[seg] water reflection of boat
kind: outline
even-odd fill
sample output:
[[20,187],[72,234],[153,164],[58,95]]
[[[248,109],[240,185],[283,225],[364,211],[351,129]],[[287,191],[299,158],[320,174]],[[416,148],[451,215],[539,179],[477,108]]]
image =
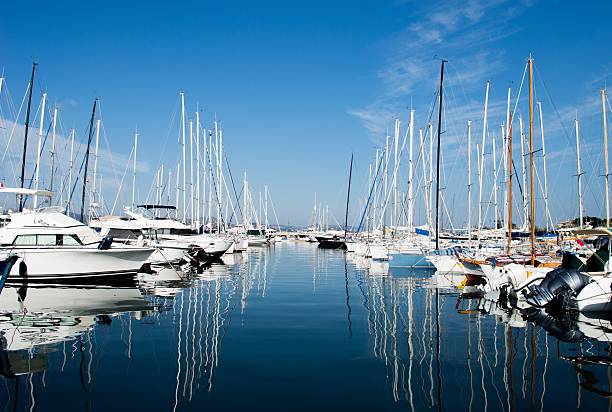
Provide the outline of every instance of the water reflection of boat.
[[119,313],[151,310],[151,306],[136,287],[124,288],[112,286],[80,287],[35,287],[25,284],[20,287],[6,287],[0,295],[0,354],[2,375],[9,377],[44,369],[46,352],[43,348],[48,348],[55,344],[71,340],[89,332],[98,323],[112,323],[111,317]]
[[428,268],[402,267],[395,267],[389,266],[388,273],[390,277],[399,278],[413,277],[418,278],[429,278],[436,273],[435,268],[432,269]]

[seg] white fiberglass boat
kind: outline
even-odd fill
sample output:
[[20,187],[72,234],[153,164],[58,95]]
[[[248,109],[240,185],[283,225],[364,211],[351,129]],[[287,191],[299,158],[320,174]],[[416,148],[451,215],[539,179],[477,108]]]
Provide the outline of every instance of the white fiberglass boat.
[[[172,218],[168,215],[161,217],[159,215],[150,217],[143,214],[126,210],[126,214],[135,219],[136,224],[140,225],[147,228],[154,233],[155,237],[158,241],[176,241],[186,247],[197,248],[197,254],[191,257],[192,259],[203,260],[215,259],[221,257],[231,247],[233,242],[231,239],[209,234],[199,234],[189,226]],[[139,208],[149,212],[159,210],[163,210],[170,211],[175,210],[175,206],[151,205],[140,205]]]
[[13,213],[9,224],[0,229],[0,259],[13,253],[19,257],[19,262],[12,269],[8,280],[21,275],[34,280],[46,281],[133,275],[139,271],[153,252],[154,248],[117,244],[112,244],[112,240],[102,238],[92,229],[78,221],[63,214],[60,209],[55,207],[33,211],[25,210],[21,213]]
[[186,255],[193,252],[193,249],[181,242],[174,240],[161,240],[156,238],[152,232],[152,236],[145,238],[145,234],[151,234],[148,228],[142,226],[140,221],[130,217],[112,216],[103,216],[89,222],[89,226],[93,228],[103,237],[112,237],[115,243],[130,244],[140,246],[144,245],[154,247],[155,251],[151,255],[147,262],[153,265],[161,265],[178,263],[185,258]]

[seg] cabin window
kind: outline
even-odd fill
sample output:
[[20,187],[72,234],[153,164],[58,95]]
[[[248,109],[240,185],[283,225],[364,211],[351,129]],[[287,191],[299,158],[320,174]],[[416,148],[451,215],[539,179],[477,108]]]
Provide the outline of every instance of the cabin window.
[[128,240],[133,239],[137,239],[140,235],[141,234],[137,231],[128,229],[110,229],[108,235],[109,236],[117,239]]
[[186,229],[171,228],[170,230],[170,234],[173,235],[180,235],[187,236],[197,234],[193,230],[185,228]]
[[20,235],[15,238],[15,239],[13,243],[14,245],[19,246],[31,246],[36,245],[36,235]]
[[56,244],[56,235],[54,234],[46,234],[42,235],[37,235],[37,239],[36,243],[37,245],[48,246],[55,246]]
[[62,235],[62,244],[65,246],[73,246],[80,245],[81,243],[79,239],[74,235]]
[[17,246],[73,246],[82,244],[76,235],[64,234],[66,235],[46,234],[38,234],[40,235],[31,234],[29,235],[20,235],[15,238],[13,244]]

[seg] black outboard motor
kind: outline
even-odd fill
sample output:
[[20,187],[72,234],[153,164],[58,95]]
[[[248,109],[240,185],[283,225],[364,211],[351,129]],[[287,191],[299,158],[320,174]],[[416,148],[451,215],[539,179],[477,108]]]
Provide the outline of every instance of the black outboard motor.
[[552,302],[558,297],[569,294],[574,298],[591,280],[589,277],[575,270],[561,267],[549,272],[539,285],[530,285],[523,292],[528,303],[533,306],[539,308],[544,308]]
[[109,236],[105,236],[100,243],[99,243],[97,248],[100,250],[106,250],[110,249],[111,245],[113,242],[113,238]]

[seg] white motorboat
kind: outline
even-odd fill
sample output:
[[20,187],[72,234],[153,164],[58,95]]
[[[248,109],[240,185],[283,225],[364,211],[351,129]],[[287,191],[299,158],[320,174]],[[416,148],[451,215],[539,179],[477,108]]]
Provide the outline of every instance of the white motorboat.
[[265,234],[265,231],[261,229],[248,229],[246,233],[247,237],[248,246],[265,246],[269,245],[269,241]]
[[[103,237],[112,237],[115,242],[142,246],[144,245],[154,247],[155,251],[151,255],[147,262],[153,265],[175,264],[184,259],[187,254],[193,252],[192,248],[179,241],[173,240],[160,240],[148,228],[141,225],[142,222],[130,217],[116,216],[102,216],[89,222],[89,226],[93,228]],[[147,233],[153,235],[145,238]]]
[[119,244],[113,244],[111,239],[101,237],[92,229],[78,221],[63,214],[60,208],[54,207],[32,211],[28,210],[11,214],[11,222],[0,230],[0,258],[13,253],[19,257],[18,263],[12,269],[8,279],[22,275],[34,280],[46,281],[133,275],[141,269],[153,252],[154,248]]
[[[172,218],[168,215],[164,216],[149,217],[144,214],[126,210],[126,214],[135,219],[137,224],[147,228],[153,232],[158,241],[176,241],[186,247],[197,248],[197,253],[191,256],[192,259],[205,260],[213,259],[221,257],[231,247],[233,243],[231,239],[209,234],[199,234],[189,226]],[[164,210],[169,211],[175,210],[175,206],[155,205],[141,205],[137,207],[146,211]]]

